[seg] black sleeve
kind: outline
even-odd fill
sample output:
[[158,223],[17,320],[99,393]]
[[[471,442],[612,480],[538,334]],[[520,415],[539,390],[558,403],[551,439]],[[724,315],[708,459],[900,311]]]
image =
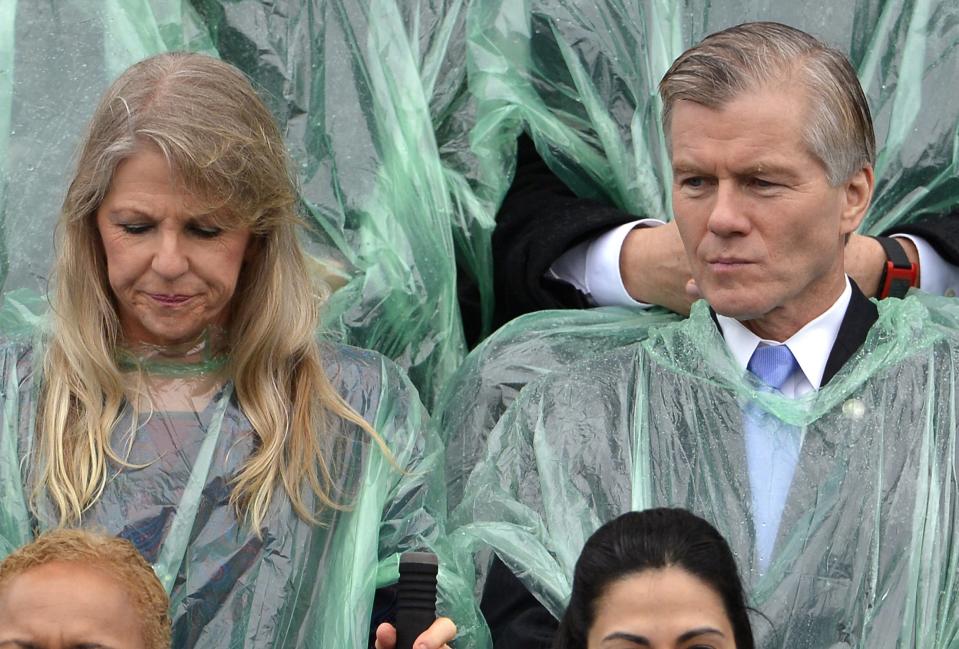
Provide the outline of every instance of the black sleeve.
[[959,209],[950,213],[928,217],[913,223],[894,227],[884,234],[911,234],[922,238],[931,245],[936,252],[946,261],[954,265],[959,265]]
[[498,558],[496,558],[489,573],[481,602],[481,610],[490,629],[494,649],[550,649],[559,623]]
[[377,589],[375,593],[373,607],[371,613],[371,620],[368,641],[368,649],[374,649],[375,643],[375,632],[379,625],[385,622],[395,625],[396,621],[397,587],[395,585]]
[[548,167],[536,150],[531,138],[524,134],[518,140],[517,166],[514,180],[497,215],[492,241],[497,325],[528,312],[550,308],[581,308],[587,305],[581,294],[569,284],[543,277],[555,260],[574,245],[639,217],[598,202],[577,197]]

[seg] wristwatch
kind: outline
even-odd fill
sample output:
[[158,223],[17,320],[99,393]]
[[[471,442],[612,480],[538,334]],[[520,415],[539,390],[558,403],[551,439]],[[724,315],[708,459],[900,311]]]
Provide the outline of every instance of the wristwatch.
[[883,246],[887,259],[880,279],[878,297],[881,299],[889,297],[904,298],[909,288],[918,286],[919,276],[919,264],[910,262],[902,246],[894,237],[873,237]]

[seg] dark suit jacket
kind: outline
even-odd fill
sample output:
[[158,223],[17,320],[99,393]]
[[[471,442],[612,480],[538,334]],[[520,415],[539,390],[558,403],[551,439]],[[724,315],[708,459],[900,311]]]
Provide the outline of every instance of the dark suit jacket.
[[[525,587],[500,560],[496,558],[488,577],[481,606],[490,628],[495,649],[550,649],[558,622],[529,592]],[[825,367],[822,384],[827,384],[863,344],[870,328],[878,319],[878,309],[863,294],[853,281],[851,299]],[[797,508],[810,502],[811,496],[807,492],[819,486],[813,476],[806,480],[796,483],[790,491],[783,517],[784,521],[797,519],[800,513]],[[821,440],[813,439],[803,445],[800,459],[822,455]],[[743,535],[752,534],[752,530],[742,529]],[[786,525],[780,527],[780,535],[785,534]],[[738,548],[745,546],[741,542],[732,544]],[[745,449],[743,449],[743,463],[745,463]]]
[[[550,170],[527,135],[519,137],[516,174],[498,214],[492,242],[496,303],[495,326],[525,313],[550,308],[581,308],[586,306],[583,295],[566,283],[544,277],[555,260],[577,243],[597,236],[614,227],[641,218],[607,205],[579,198]],[[959,265],[959,210],[894,228],[895,233],[920,235],[948,262]],[[647,215],[660,218],[665,215]]]

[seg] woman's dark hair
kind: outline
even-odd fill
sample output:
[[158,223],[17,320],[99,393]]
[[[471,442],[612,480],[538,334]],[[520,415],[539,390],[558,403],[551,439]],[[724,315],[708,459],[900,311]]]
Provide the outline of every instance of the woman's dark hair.
[[755,649],[742,585],[732,552],[722,535],[708,522],[682,509],[660,508],[623,514],[600,528],[588,539],[576,564],[571,598],[554,641],[553,649],[585,649],[589,631],[595,620],[597,602],[613,582],[644,571],[673,567],[680,568],[704,582],[720,596],[731,624],[737,649]]

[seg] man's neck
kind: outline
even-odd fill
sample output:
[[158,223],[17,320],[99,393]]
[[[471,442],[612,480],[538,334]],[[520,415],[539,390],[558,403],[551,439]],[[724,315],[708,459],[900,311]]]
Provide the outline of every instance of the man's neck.
[[821,314],[806,324],[791,336],[781,341],[777,341],[759,336],[745,326],[746,323],[717,314],[716,319],[722,332],[727,346],[739,365],[745,370],[751,356],[758,346],[763,343],[782,342],[789,345],[812,389],[817,389],[822,381],[826,366],[852,298],[852,288],[847,282],[846,287],[837,299]]
[[810,323],[814,321],[831,308],[847,289],[848,285],[848,278],[843,274],[832,290],[826,293],[819,299],[812,303],[792,304],[779,307],[760,317],[747,320],[740,320],[741,324],[761,339],[781,343],[786,341]]

